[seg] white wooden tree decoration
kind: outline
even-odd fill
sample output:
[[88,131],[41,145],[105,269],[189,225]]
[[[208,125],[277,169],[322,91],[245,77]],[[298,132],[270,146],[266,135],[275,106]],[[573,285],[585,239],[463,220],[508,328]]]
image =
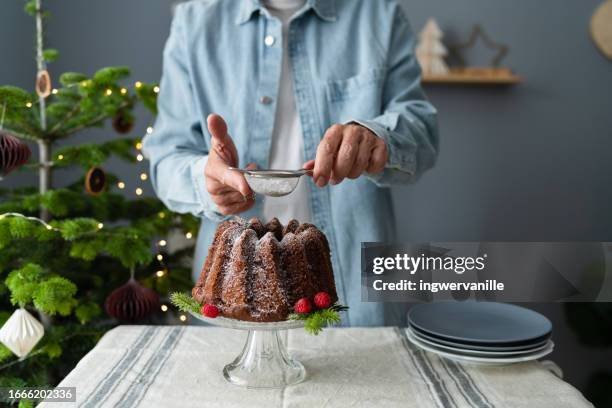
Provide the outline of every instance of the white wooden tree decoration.
[[419,41],[416,50],[416,55],[420,65],[424,74],[431,75],[443,75],[448,73],[449,69],[443,58],[449,53],[442,42],[443,34],[435,20],[430,18],[419,35]]
[[24,308],[21,308],[16,310],[0,329],[0,341],[16,355],[21,358],[27,355],[44,335],[44,326]]

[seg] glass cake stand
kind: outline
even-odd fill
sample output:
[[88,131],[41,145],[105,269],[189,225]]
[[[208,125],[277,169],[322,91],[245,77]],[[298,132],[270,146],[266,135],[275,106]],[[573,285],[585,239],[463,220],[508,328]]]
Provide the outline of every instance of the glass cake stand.
[[240,330],[248,330],[246,342],[240,354],[230,363],[224,367],[223,374],[226,380],[233,384],[250,388],[278,388],[302,382],[306,376],[306,371],[303,365],[289,356],[285,344],[280,337],[280,331],[290,329],[300,328],[304,326],[304,321],[267,322],[263,323],[237,320],[221,317],[209,318],[197,313],[191,313],[195,318],[215,326]]

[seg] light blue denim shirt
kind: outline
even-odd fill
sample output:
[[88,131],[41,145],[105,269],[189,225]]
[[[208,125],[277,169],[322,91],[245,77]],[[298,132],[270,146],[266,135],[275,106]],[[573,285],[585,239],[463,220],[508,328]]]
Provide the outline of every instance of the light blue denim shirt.
[[[338,185],[318,189],[311,179],[302,179],[310,185],[313,221],[327,236],[331,246],[334,271],[340,301],[351,307],[343,323],[353,325],[402,324],[405,319],[400,306],[361,302],[360,249],[362,241],[393,241],[395,230],[390,185],[412,183],[435,162],[438,149],[436,111],[427,100],[420,86],[420,71],[414,52],[415,40],[403,10],[392,0],[309,0],[292,19],[289,26],[288,47],[293,76],[295,99],[304,137],[304,161],[315,158],[316,147],[331,124],[355,121],[368,128],[385,141],[389,152],[388,164],[382,174],[344,181]],[[144,151],[151,163],[151,179],[158,196],[172,211],[192,213],[202,218],[195,257],[194,278],[198,276],[218,222],[223,220],[207,192],[204,171],[211,142],[206,126],[206,117],[214,111],[225,118],[239,153],[241,165],[252,162],[265,169],[268,163],[282,60],[282,24],[268,13],[259,0],[199,0],[178,5],[164,53],[163,73],[158,101],[159,114],[152,133],[144,140]],[[240,216],[247,218],[261,215],[262,198],[258,197],[255,207]],[[273,42],[263,42],[268,35],[277,39]]]

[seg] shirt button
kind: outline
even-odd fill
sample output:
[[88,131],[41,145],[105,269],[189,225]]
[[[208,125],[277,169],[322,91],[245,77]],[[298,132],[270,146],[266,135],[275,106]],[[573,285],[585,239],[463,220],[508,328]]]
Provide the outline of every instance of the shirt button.
[[266,105],[268,105],[272,103],[272,98],[268,96],[262,96],[260,99],[260,103]]
[[265,37],[264,42],[266,46],[271,47],[274,45],[275,41],[275,37],[271,35],[269,35]]

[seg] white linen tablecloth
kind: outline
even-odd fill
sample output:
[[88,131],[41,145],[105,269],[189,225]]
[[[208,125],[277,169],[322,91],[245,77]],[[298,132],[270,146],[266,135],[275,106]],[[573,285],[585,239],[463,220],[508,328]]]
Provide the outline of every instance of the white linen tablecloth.
[[[195,326],[120,326],[108,332],[93,350],[85,356],[59,386],[76,388],[77,406],[90,407],[314,407],[525,407],[589,407],[593,406],[575,388],[556,377],[539,362],[533,362],[499,367],[482,367],[459,364],[418,349],[407,341],[403,328],[332,328],[315,337],[307,334],[301,329],[288,330],[287,341],[289,352],[303,363],[307,371],[307,381],[278,390],[249,390],[227,383],[222,375],[222,368],[240,352],[245,340],[246,332],[229,329]],[[42,403],[42,407],[57,408],[76,404]]]

